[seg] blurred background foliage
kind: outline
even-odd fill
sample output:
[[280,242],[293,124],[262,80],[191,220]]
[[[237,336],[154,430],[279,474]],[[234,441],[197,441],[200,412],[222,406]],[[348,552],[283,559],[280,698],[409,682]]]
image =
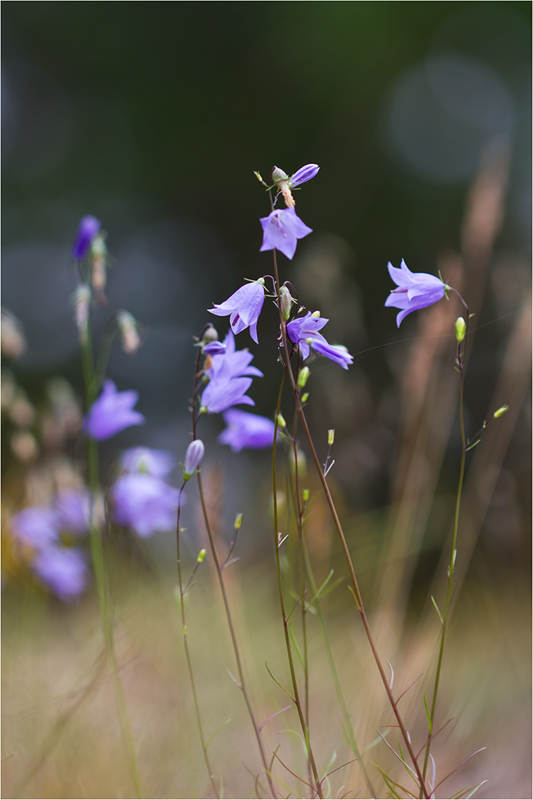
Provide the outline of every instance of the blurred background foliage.
[[[471,606],[471,624],[478,625],[480,605],[527,594],[530,580],[530,441],[529,370],[531,187],[531,5],[525,2],[58,3],[3,2],[3,304],[21,320],[28,346],[22,355],[5,359],[4,388],[14,385],[29,405],[6,403],[2,466],[6,512],[46,499],[47,485],[60,483],[59,451],[66,446],[71,462],[83,467],[83,445],[73,403],[69,429],[50,434],[50,408],[65,414],[65,378],[84,396],[71,298],[77,282],[68,251],[81,216],[92,213],[103,222],[113,260],[108,283],[109,309],[126,308],[149,330],[147,340],[133,359],[116,348],[108,372],[119,388],[140,391],[139,410],[148,417],[146,427],[127,431],[102,448],[104,477],[111,474],[118,449],[133,444],[170,448],[182,459],[190,427],[187,411],[194,359],[191,343],[207,320],[206,309],[238,289],[243,277],[256,278],[272,269],[269,254],[261,254],[259,217],[268,214],[267,199],[252,173],[258,169],[266,179],[274,164],[291,173],[307,162],[320,163],[321,173],[297,195],[298,213],[313,230],[281,273],[295,284],[303,303],[329,317],[330,338],[348,346],[356,361],[347,375],[323,360],[312,366],[310,417],[323,453],[327,428],[336,428],[336,465],[331,475],[353,543],[360,553],[367,590],[393,631],[401,629],[404,613],[420,622],[431,582],[445,571],[438,558],[449,531],[459,459],[452,324],[459,311],[454,301],[409,317],[398,332],[394,312],[382,306],[391,287],[386,265],[405,259],[412,271],[442,272],[444,279],[461,286],[475,313],[475,333],[466,385],[467,423],[472,434],[505,401],[512,407],[472,455],[467,485],[462,580],[482,599]],[[215,495],[219,492],[221,520],[268,504],[268,455],[232,455],[215,443],[222,421],[203,420]],[[275,315],[265,308],[259,326],[260,348],[241,335],[266,377],[253,383],[257,412],[272,415],[280,376],[274,343]],[[257,568],[271,549],[266,511],[241,540],[242,554]],[[336,558],[325,515],[316,505],[316,559]],[[173,542],[155,536],[148,561],[173,572]],[[528,600],[516,625],[516,641],[530,638]],[[526,655],[513,681],[528,695],[530,664]],[[11,620],[21,596],[13,589],[4,611]],[[110,312],[96,310],[95,331],[101,334]],[[527,796],[527,778],[520,773],[514,796]],[[493,614],[495,642],[508,623]],[[186,512],[195,528],[194,504]]]

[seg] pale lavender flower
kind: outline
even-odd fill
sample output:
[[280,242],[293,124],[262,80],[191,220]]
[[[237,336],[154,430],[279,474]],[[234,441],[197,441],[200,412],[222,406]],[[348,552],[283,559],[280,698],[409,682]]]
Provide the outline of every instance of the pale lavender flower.
[[299,345],[304,361],[309,355],[309,342],[306,340],[311,340],[315,338],[320,330],[326,325],[329,319],[318,316],[313,316],[310,311],[303,317],[297,318],[287,324],[287,332],[291,341]]
[[156,531],[163,532],[175,530],[177,517],[176,510],[184,501],[184,496],[179,490],[152,476],[144,473],[132,473],[121,476],[115,483],[111,491],[113,502],[113,517],[118,524],[132,528],[141,538],[151,537]]
[[384,305],[401,309],[396,318],[398,328],[406,316],[413,311],[421,309],[436,303],[444,297],[446,286],[441,279],[433,275],[425,273],[413,273],[409,269],[402,258],[400,269],[396,268],[389,262],[388,269],[391,277],[398,287],[392,290]]
[[210,380],[203,392],[201,400],[202,406],[209,413],[219,413],[226,410],[232,406],[240,404],[255,405],[254,401],[245,394],[251,384],[253,376],[263,376],[262,372],[256,368],[249,365],[254,356],[246,350],[235,351],[235,342],[233,334],[229,331],[224,341],[226,352],[220,355],[213,356],[211,367],[205,371]]
[[250,326],[250,334],[253,340],[258,344],[257,325],[264,301],[264,282],[260,280],[251,282],[244,285],[222,304],[214,304],[214,308],[207,311],[218,316],[225,316],[230,315],[230,325],[233,333],[238,334]]
[[118,392],[114,383],[109,379],[104,381],[102,393],[92,405],[84,419],[84,432],[90,437],[97,440],[105,440],[115,435],[126,428],[135,425],[139,425],[145,423],[145,417],[132,409],[138,399],[138,393],[134,390]]
[[320,167],[315,164],[309,164],[296,171],[289,179],[288,182],[289,188],[294,188],[314,178],[318,174]]
[[204,355],[217,355],[224,354],[226,350],[226,345],[219,341],[213,341],[203,346],[202,351]]
[[303,238],[312,232],[312,229],[305,225],[297,215],[293,207],[280,210],[274,210],[266,217],[260,219],[263,230],[263,240],[260,251],[276,249],[280,250],[286,257],[292,260],[296,250],[297,240]]
[[92,242],[94,238],[100,230],[101,224],[94,216],[84,216],[80,222],[72,248],[72,254],[75,259],[80,260],[84,259],[88,253]]
[[184,481],[188,481],[197,471],[205,453],[205,448],[204,444],[201,440],[197,439],[190,443],[187,449],[185,457],[185,461],[182,468],[183,476]]
[[266,417],[248,413],[237,409],[230,409],[224,413],[223,417],[227,427],[218,438],[220,443],[230,445],[233,452],[238,452],[244,448],[257,449],[272,447],[274,439],[275,424]]
[[64,530],[75,534],[82,535],[88,532],[90,524],[91,502],[91,493],[86,489],[66,489],[59,492],[56,496],[54,500],[53,506],[57,516],[57,523],[60,530]]
[[145,473],[160,479],[166,477],[176,464],[176,460],[172,454],[168,451],[142,447],[137,447],[125,450],[120,457],[120,466],[123,472],[140,473]]
[[332,345],[320,334],[311,341],[311,348],[318,354],[324,356],[338,364],[344,369],[349,369],[347,367],[353,363],[353,357],[343,345]]
[[59,540],[58,527],[58,518],[56,512],[50,508],[40,505],[36,505],[24,509],[13,516],[11,520],[12,527],[18,542],[25,545],[35,548],[42,548],[51,545]]
[[84,591],[87,583],[87,564],[85,554],[81,551],[74,548],[69,549],[51,546],[39,551],[32,565],[32,569],[42,582],[63,601],[67,602],[72,600]]

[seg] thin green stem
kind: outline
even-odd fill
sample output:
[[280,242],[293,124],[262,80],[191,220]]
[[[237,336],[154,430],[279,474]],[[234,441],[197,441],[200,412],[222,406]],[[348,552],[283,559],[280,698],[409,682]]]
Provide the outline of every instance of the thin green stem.
[[209,760],[202,724],[198,699],[195,685],[194,674],[188,643],[188,627],[186,622],[184,592],[182,576],[180,549],[180,523],[181,503],[178,507],[177,518],[176,543],[177,543],[177,565],[180,599],[183,641],[195,709],[200,739],[205,762],[208,773],[215,798],[219,798],[218,792]]

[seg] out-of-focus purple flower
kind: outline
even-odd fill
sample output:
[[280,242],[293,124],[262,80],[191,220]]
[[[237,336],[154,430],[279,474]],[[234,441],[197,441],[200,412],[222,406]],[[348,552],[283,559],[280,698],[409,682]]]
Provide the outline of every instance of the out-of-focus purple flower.
[[255,405],[254,401],[245,394],[251,384],[253,375],[262,377],[263,373],[258,369],[249,365],[254,356],[247,349],[236,351],[233,333],[229,330],[224,341],[226,352],[222,355],[213,356],[211,367],[205,371],[210,380],[202,395],[202,407],[206,409],[208,413],[219,413],[226,410],[232,406],[240,404]]
[[84,591],[87,583],[87,565],[86,558],[83,552],[74,548],[69,549],[51,546],[39,551],[33,563],[32,568],[35,573],[44,584],[62,600],[67,602],[72,600]]
[[92,216],[84,216],[80,222],[75,239],[72,246],[72,254],[75,259],[80,260],[84,259],[88,254],[92,241],[101,228],[101,222]]
[[223,417],[227,427],[218,438],[220,443],[230,445],[233,452],[238,452],[244,448],[257,449],[272,447],[274,439],[275,424],[266,417],[248,413],[237,409],[230,409],[224,413]]
[[102,393],[92,405],[84,419],[84,432],[90,437],[97,440],[105,440],[115,435],[124,429],[133,425],[139,425],[145,423],[145,417],[132,409],[138,399],[138,393],[134,390],[118,392],[115,384],[109,379],[104,381]]
[[91,502],[91,493],[86,489],[77,490],[75,489],[66,489],[59,492],[56,496],[53,505],[57,518],[58,529],[82,535],[88,532],[90,524]]
[[172,454],[168,451],[141,447],[126,449],[122,454],[120,460],[120,466],[123,472],[136,473],[143,473],[151,475],[157,478],[162,478],[166,477],[176,464],[176,460]]
[[312,232],[312,229],[305,225],[297,215],[293,207],[273,211],[266,217],[260,219],[263,230],[263,240],[260,251],[276,249],[280,250],[286,257],[292,260],[296,250],[297,240],[303,238]]
[[320,167],[315,164],[308,164],[295,172],[289,179],[288,184],[291,189],[296,187],[314,178],[318,174]]
[[287,324],[287,332],[292,342],[299,345],[304,361],[309,355],[309,346],[308,339],[312,340],[327,323],[329,320],[325,318],[313,316],[310,311],[303,317],[297,318]]
[[401,309],[396,318],[398,328],[406,316],[413,311],[421,309],[436,303],[444,297],[446,286],[441,279],[433,275],[425,273],[414,273],[409,270],[403,259],[400,268],[396,268],[389,262],[387,267],[391,277],[396,284],[398,288],[392,290],[384,305]]
[[332,345],[320,334],[311,341],[311,348],[318,354],[324,356],[338,364],[343,368],[346,369],[353,363],[353,357],[343,345]]
[[205,453],[205,448],[204,444],[201,440],[197,439],[190,443],[186,451],[185,460],[183,467],[183,477],[184,481],[188,481],[197,471]]
[[203,346],[202,352],[206,355],[217,355],[224,354],[226,350],[225,344],[219,341],[213,341]]
[[55,511],[44,506],[37,505],[24,509],[13,516],[11,522],[14,531],[17,539],[21,544],[37,548],[47,547],[59,540],[58,527],[58,518]]
[[257,325],[264,301],[264,282],[261,280],[248,283],[240,288],[222,304],[214,304],[214,309],[209,309],[210,313],[219,316],[230,315],[230,325],[233,333],[238,334],[250,326],[250,334],[253,340],[258,344]]
[[142,538],[150,537],[157,531],[161,532],[174,530],[176,526],[176,508],[183,503],[184,497],[179,490],[150,475],[143,473],[132,473],[121,476],[115,483],[111,491],[114,506],[113,517],[118,524],[132,528]]

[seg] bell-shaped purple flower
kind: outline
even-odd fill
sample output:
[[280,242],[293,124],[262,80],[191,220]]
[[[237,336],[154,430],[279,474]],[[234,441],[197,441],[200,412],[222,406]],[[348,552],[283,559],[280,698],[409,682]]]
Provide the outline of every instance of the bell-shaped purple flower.
[[289,178],[288,183],[290,189],[294,188],[314,178],[318,174],[320,167],[315,164],[308,164],[298,170]]
[[263,230],[263,240],[260,251],[265,251],[274,249],[278,249],[288,258],[292,260],[296,250],[297,240],[303,238],[312,232],[312,229],[305,225],[302,221],[296,214],[294,207],[273,211],[266,217],[260,219]]
[[61,491],[56,495],[53,505],[57,518],[57,522],[59,529],[78,535],[83,535],[87,533],[90,525],[91,503],[91,493],[86,489],[66,489]]
[[318,354],[324,356],[338,364],[344,369],[347,369],[353,362],[353,357],[343,345],[332,345],[320,334],[311,341],[311,348]]
[[299,345],[304,361],[309,355],[309,344],[307,340],[313,340],[320,330],[326,325],[329,320],[325,318],[314,316],[309,312],[303,317],[297,318],[287,324],[287,330],[290,340]]
[[221,342],[217,340],[209,343],[203,346],[202,351],[203,355],[219,355],[224,354],[226,350],[226,346]]
[[175,509],[183,503],[184,497],[179,490],[152,476],[144,473],[132,473],[121,476],[115,483],[111,491],[113,502],[113,517],[118,524],[132,528],[141,538],[151,537],[156,531],[163,532],[175,530],[177,517]]
[[101,224],[99,220],[92,216],[84,216],[80,222],[75,239],[72,246],[72,254],[75,259],[82,260],[88,255],[91,244],[94,238],[100,230]]
[[187,449],[185,457],[185,461],[182,468],[183,476],[184,481],[188,481],[198,470],[204,455],[205,451],[204,443],[201,440],[197,439],[190,443]]
[[142,447],[125,449],[120,458],[120,467],[123,472],[134,473],[143,473],[148,474],[160,479],[166,477],[176,464],[176,460],[172,454],[168,451]]
[[56,512],[50,508],[40,505],[35,505],[24,509],[13,516],[11,520],[11,524],[17,540],[20,543],[35,548],[42,548],[51,545],[59,540],[58,525],[58,518]]
[[118,392],[114,383],[109,379],[104,381],[102,393],[92,405],[84,419],[84,432],[90,437],[97,440],[105,440],[115,435],[126,428],[135,425],[139,425],[145,423],[145,417],[132,409],[138,399],[138,393],[134,390]]
[[46,586],[63,601],[67,602],[72,600],[84,591],[87,583],[87,563],[85,553],[75,548],[66,548],[51,546],[40,551],[37,555],[32,566],[33,571]]
[[392,290],[384,305],[401,309],[396,318],[398,328],[406,316],[413,311],[427,307],[439,301],[444,297],[446,286],[441,279],[433,275],[425,273],[414,273],[409,270],[403,259],[400,268],[395,268],[389,261],[388,268],[391,277],[396,284],[398,288]]
[[262,377],[263,373],[256,368],[249,365],[254,356],[246,349],[239,351],[235,350],[235,342],[233,334],[230,330],[224,340],[227,352],[212,357],[212,366],[205,371],[210,380],[203,392],[201,400],[202,406],[209,413],[219,413],[237,404],[255,405],[254,401],[245,394],[251,384],[253,375]]
[[260,280],[251,282],[244,285],[222,304],[214,304],[214,309],[209,309],[210,313],[219,316],[230,315],[230,326],[235,335],[249,327],[252,339],[258,344],[257,324],[264,302],[264,282]]
[[220,443],[230,445],[233,452],[238,452],[244,448],[259,449],[273,446],[275,426],[272,420],[265,417],[249,413],[236,409],[230,409],[224,413],[223,417],[227,427],[218,438]]

